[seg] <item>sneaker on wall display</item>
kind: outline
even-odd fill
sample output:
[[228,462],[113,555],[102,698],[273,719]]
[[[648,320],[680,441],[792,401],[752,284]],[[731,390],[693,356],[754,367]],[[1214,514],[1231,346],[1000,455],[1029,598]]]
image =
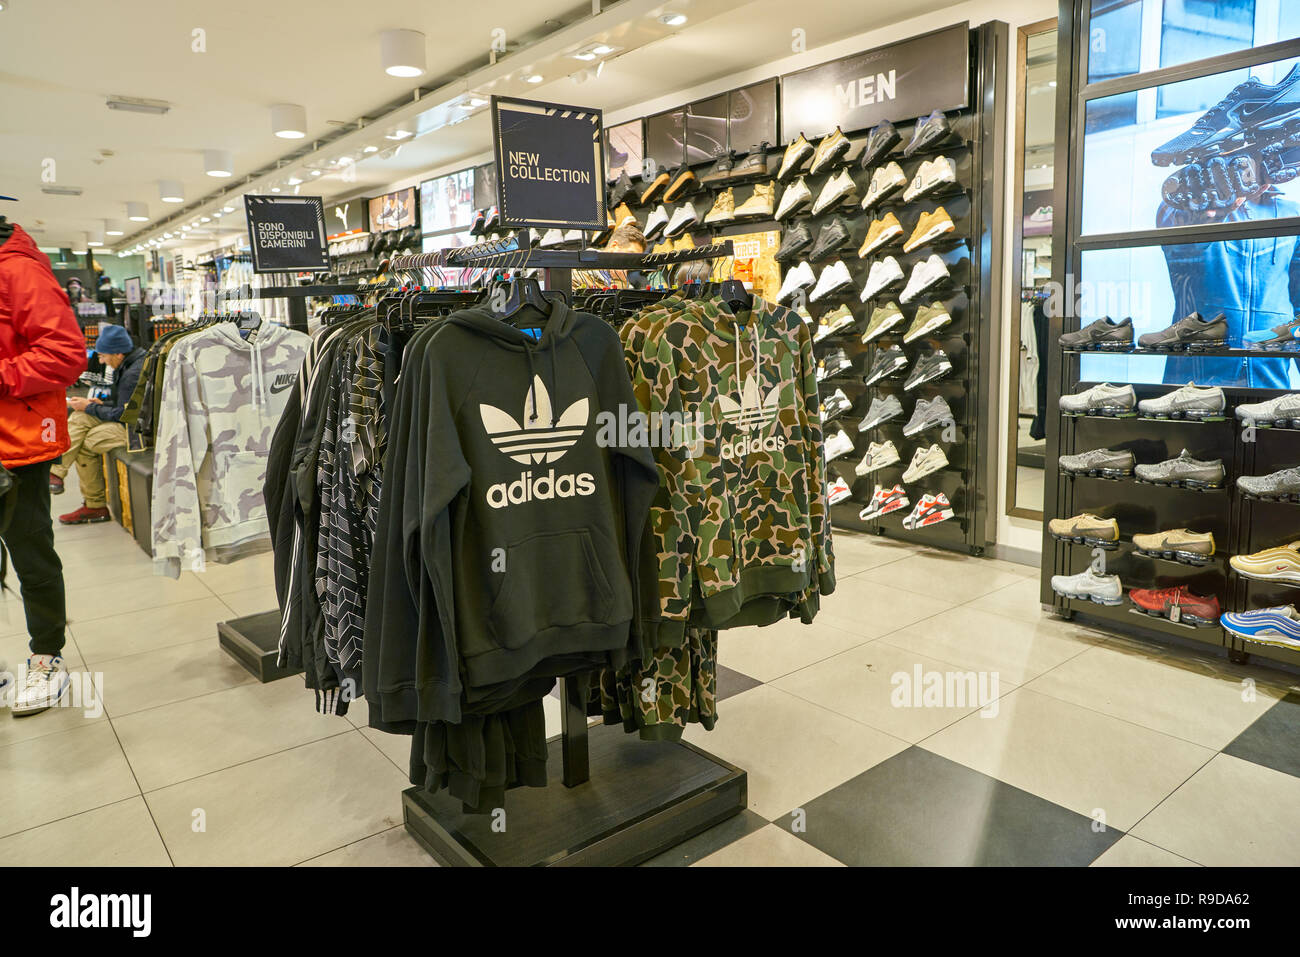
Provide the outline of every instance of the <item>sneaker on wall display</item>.
[[1300,650],[1300,614],[1293,605],[1286,605],[1235,612],[1226,612],[1221,615],[1220,623],[1226,631],[1246,641],[1278,647]]
[[665,236],[675,237],[681,234],[691,227],[699,224],[699,217],[692,203],[687,202],[675,210],[665,231]]
[[861,209],[870,210],[898,191],[906,187],[908,181],[898,163],[890,161],[887,165],[877,168],[873,174],[866,195],[861,204]]
[[841,429],[829,434],[824,441],[824,451],[828,463],[853,451],[854,447],[851,438]]
[[1221,313],[1212,319],[1205,320],[1196,311],[1164,329],[1140,336],[1138,340],[1139,347],[1145,350],[1165,352],[1185,352],[1206,351],[1225,348],[1228,342],[1228,322],[1225,314]]
[[775,184],[773,180],[755,185],[749,198],[735,210],[736,217],[755,217],[772,218],[775,199]]
[[812,199],[812,194],[803,177],[800,177],[782,193],[775,215],[776,221],[781,221],[788,217],[800,207]]
[[853,361],[843,350],[836,348],[828,352],[824,359],[819,362],[817,373],[817,381],[821,382],[827,379],[832,378],[852,368]]
[[781,182],[786,182],[815,151],[814,147],[804,136],[802,132],[786,147],[781,165],[776,179]]
[[951,135],[952,131],[945,114],[941,111],[935,110],[928,117],[918,120],[912,139],[904,149],[904,155],[908,157],[919,151],[925,150],[941,142]]
[[894,302],[887,302],[873,310],[868,325],[861,338],[862,343],[867,343],[898,325],[904,317],[900,308]]
[[865,258],[880,248],[896,243],[904,234],[904,230],[901,224],[893,212],[886,212],[880,219],[873,219],[868,229],[866,237],[858,253],[859,258]]
[[953,367],[949,358],[943,350],[936,350],[919,356],[916,361],[904,384],[905,391],[910,391],[922,385],[941,378],[951,372]]
[[1112,549],[1117,547],[1120,535],[1117,521],[1113,518],[1106,519],[1087,512],[1068,518],[1050,520],[1048,524],[1049,534],[1055,539],[1068,542]]
[[950,278],[950,274],[942,259],[935,253],[925,259],[916,263],[908,280],[906,287],[900,297],[900,302],[909,303],[927,290]]
[[814,342],[819,342],[828,337],[836,334],[854,325],[856,318],[847,305],[842,305],[823,316],[819,324],[819,329],[814,335]]
[[681,165],[671,175],[669,184],[664,191],[662,198],[664,202],[674,202],[681,198],[691,194],[701,187],[692,170],[687,165]]
[[717,195],[713,207],[705,216],[704,223],[708,225],[733,221],[736,218],[734,192],[731,188],[726,188]]
[[727,150],[717,156],[715,163],[699,178],[703,184],[710,185],[724,181],[731,177],[735,164],[735,153],[731,150]]
[[813,215],[818,215],[841,204],[847,198],[856,191],[856,185],[847,170],[841,170],[838,174],[830,178],[823,187],[812,207]]
[[549,229],[542,235],[539,245],[542,248],[550,248],[558,246],[564,243],[564,235],[562,231],[558,229]]
[[848,152],[851,147],[851,142],[842,132],[838,126],[834,131],[819,142],[814,152],[810,168],[810,173],[815,175],[830,167],[834,162]]
[[861,302],[865,302],[879,295],[886,290],[902,282],[904,278],[904,274],[897,260],[892,256],[888,256],[873,263],[869,271],[867,280],[860,297]]
[[797,258],[814,243],[814,239],[808,227],[802,223],[797,223],[785,230],[780,247],[774,257],[775,261],[783,264]]
[[1096,449],[1076,454],[1058,456],[1058,468],[1064,473],[1074,475],[1085,475],[1093,477],[1116,478],[1133,475],[1135,467],[1135,457],[1131,450]]
[[952,318],[943,304],[937,301],[918,308],[912,323],[903,337],[904,343],[910,343],[942,328],[952,322]]
[[901,136],[893,124],[889,120],[884,120],[870,130],[866,142],[859,158],[860,166],[865,169],[875,165],[887,155],[901,140]]
[[851,410],[853,403],[841,389],[837,388],[832,395],[826,398],[822,404],[821,412],[823,424],[832,421],[841,415]]
[[906,492],[900,483],[889,489],[885,489],[879,485],[875,486],[870,504],[859,512],[859,519],[866,521],[878,518],[909,506],[910,502]]
[[1117,323],[1108,316],[1093,322],[1076,331],[1061,335],[1057,341],[1061,349],[1077,351],[1128,351],[1133,347],[1134,331],[1132,319],[1127,317]]
[[912,512],[903,521],[904,528],[914,530],[931,526],[952,519],[955,513],[948,499],[943,492],[933,494],[926,494],[920,499]]
[[660,203],[650,215],[647,220],[644,235],[647,240],[654,239],[668,225],[671,218],[665,206]]
[[1212,533],[1200,533],[1181,528],[1146,534],[1133,534],[1133,541],[1136,553],[1147,557],[1168,559],[1185,564],[1207,565],[1216,550]]
[[907,366],[908,362],[907,358],[900,347],[895,345],[886,350],[880,351],[872,365],[864,381],[864,385],[871,385],[884,379],[895,375]]
[[1177,457],[1159,463],[1137,465],[1135,471],[1137,480],[1142,483],[1194,489],[1215,489],[1223,487],[1225,472],[1222,460],[1197,460],[1184,448]]
[[754,176],[766,176],[768,172],[768,151],[770,144],[765,142],[751,146],[743,158],[736,163],[729,178],[736,180]]
[[804,261],[799,263],[787,273],[778,295],[778,302],[782,302],[793,296],[799,291],[813,285],[817,279],[811,266]]
[[1059,399],[1059,408],[1063,414],[1079,415],[1126,416],[1132,414],[1137,402],[1133,387],[1129,385],[1118,386],[1107,383],[1103,383],[1074,395],[1062,395]]
[[912,234],[903,246],[903,252],[909,253],[935,240],[944,235],[955,231],[955,225],[944,207],[940,206],[931,212],[923,212],[919,217],[916,225]]
[[903,434],[908,437],[912,437],[927,429],[938,426],[946,426],[951,423],[955,425],[955,420],[951,408],[942,396],[936,396],[929,400],[917,399],[912,416],[903,428]]
[[1300,501],[1300,468],[1291,467],[1260,476],[1239,476],[1236,481],[1238,489],[1247,497],[1267,501]]
[[835,505],[850,498],[852,493],[849,485],[841,478],[837,478],[827,487],[827,500],[829,505]]
[[1139,413],[1149,418],[1202,420],[1223,418],[1226,405],[1225,395],[1220,387],[1198,387],[1193,382],[1159,397],[1141,400],[1137,406]]
[[923,161],[903,194],[903,202],[910,202],[926,196],[946,187],[955,185],[957,181],[956,168],[954,161],[944,155],[931,160]]
[[1220,615],[1220,606],[1216,596],[1203,597],[1196,595],[1185,585],[1160,589],[1133,589],[1128,596],[1136,608],[1151,616],[1165,618],[1176,623],[1181,622],[1196,625],[1209,626],[1217,623]]
[[897,463],[901,460],[896,447],[890,439],[880,443],[872,442],[863,458],[855,468],[856,475],[862,476]]
[[1052,590],[1063,597],[1080,600],[1088,600],[1102,605],[1113,606],[1121,604],[1123,600],[1123,587],[1117,574],[1099,574],[1090,568],[1075,575],[1053,575],[1050,582]]
[[1288,393],[1263,402],[1237,405],[1235,409],[1235,416],[1247,427],[1252,426],[1263,428],[1277,427],[1288,428],[1300,428],[1300,393]]
[[908,467],[904,472],[902,477],[903,483],[911,483],[949,466],[949,460],[939,445],[935,443],[928,447],[918,447],[915,451],[912,459]]
[[882,397],[876,397],[872,399],[866,415],[858,426],[858,431],[866,431],[892,420],[901,417],[904,411],[901,402],[896,396],[889,395]]
[[1243,336],[1243,347],[1252,350],[1275,351],[1291,351],[1300,347],[1300,317],[1291,322],[1272,327],[1267,330],[1248,332]]
[[839,259],[824,268],[813,291],[810,296],[810,301],[817,301],[844,289],[852,287],[853,280],[846,265]]
[[818,261],[827,257],[838,251],[851,238],[853,226],[842,217],[834,215],[820,230],[815,244],[809,255],[810,260]]
[[645,205],[653,201],[671,183],[671,174],[666,171],[660,171],[655,177],[648,182],[639,199],[640,205]]

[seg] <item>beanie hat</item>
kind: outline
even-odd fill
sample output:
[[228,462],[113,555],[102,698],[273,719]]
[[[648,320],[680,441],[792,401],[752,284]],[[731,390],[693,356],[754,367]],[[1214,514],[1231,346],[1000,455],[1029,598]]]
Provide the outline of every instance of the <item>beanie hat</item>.
[[134,344],[129,333],[124,327],[117,325],[100,325],[95,348],[96,354],[125,354],[131,352]]

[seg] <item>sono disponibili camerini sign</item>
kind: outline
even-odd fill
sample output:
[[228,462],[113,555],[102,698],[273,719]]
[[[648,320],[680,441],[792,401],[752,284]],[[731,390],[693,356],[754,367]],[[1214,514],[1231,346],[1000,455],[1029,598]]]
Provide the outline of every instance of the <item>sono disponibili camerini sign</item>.
[[603,114],[601,110],[493,96],[491,102],[501,224],[506,227],[535,227],[598,230],[607,228],[604,193]]
[[254,272],[327,271],[329,267],[322,197],[290,197],[245,195],[245,204]]

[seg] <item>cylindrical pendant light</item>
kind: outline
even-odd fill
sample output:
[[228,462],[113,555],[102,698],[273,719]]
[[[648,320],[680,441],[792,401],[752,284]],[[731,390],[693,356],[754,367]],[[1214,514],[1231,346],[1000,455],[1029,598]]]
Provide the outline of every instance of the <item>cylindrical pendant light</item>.
[[105,220],[105,227],[104,231],[106,236],[120,236],[124,235],[124,226],[119,220]]
[[147,204],[135,201],[126,203],[127,211],[127,218],[133,222],[147,222],[149,218]]
[[167,180],[159,181],[159,186],[160,198],[162,202],[167,203],[176,204],[184,202],[184,190],[183,186],[180,182]]
[[85,255],[89,247],[87,234],[82,232],[74,243],[74,247],[72,251],[75,255]]
[[275,135],[282,138],[295,139],[305,137],[307,124],[305,107],[295,104],[276,104],[271,107],[272,119],[272,128]]
[[381,62],[386,73],[395,77],[414,77],[422,75],[426,70],[426,39],[424,34],[413,30],[395,29],[384,31],[381,35]]
[[205,149],[203,153],[205,173],[210,176],[223,178],[231,176],[233,172],[233,159],[230,151],[214,149]]
[[93,247],[104,246],[104,230],[101,228],[94,228],[87,232],[86,245]]

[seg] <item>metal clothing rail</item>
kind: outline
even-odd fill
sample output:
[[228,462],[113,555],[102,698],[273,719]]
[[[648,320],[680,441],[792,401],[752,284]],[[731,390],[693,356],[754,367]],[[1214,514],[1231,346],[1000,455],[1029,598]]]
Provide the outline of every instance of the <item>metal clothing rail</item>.
[[439,268],[487,268],[630,269],[671,265],[685,262],[729,257],[733,255],[733,246],[730,240],[694,248],[664,253],[621,253],[594,249],[560,250],[521,247],[516,239],[512,238],[457,248],[393,257],[388,261],[388,270],[393,271]]

